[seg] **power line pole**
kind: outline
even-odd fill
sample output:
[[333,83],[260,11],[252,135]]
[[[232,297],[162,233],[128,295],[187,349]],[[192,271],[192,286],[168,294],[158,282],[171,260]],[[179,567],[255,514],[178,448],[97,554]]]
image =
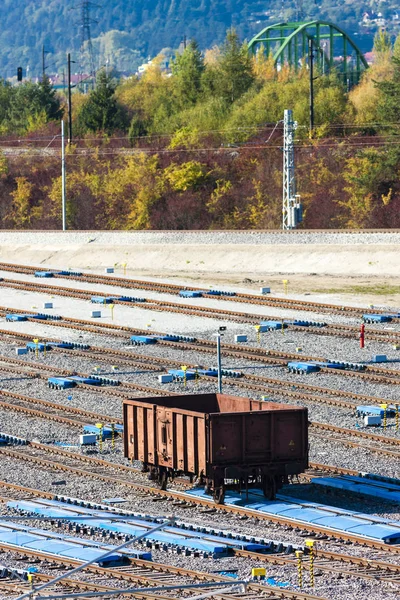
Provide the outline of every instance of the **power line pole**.
[[67,228],[66,221],[66,174],[65,151],[65,147],[64,124],[64,119],[61,122],[61,139],[62,171],[62,228],[65,232]]
[[46,73],[45,55],[49,53],[50,52],[45,50],[45,46],[43,44],[42,49],[42,80],[46,79],[45,78]]
[[311,139],[313,134],[314,124],[314,47],[313,40],[314,39],[310,38],[308,44],[309,54],[308,52],[309,74],[309,78],[310,82],[309,87],[309,127],[310,131],[309,134]]
[[94,55],[91,34],[91,24],[98,22],[91,18],[90,13],[91,8],[99,6],[88,0],[82,0],[77,7],[80,11],[80,19],[79,23],[80,31],[80,59],[81,75],[83,73],[85,49],[87,50],[89,63],[89,73],[92,77],[94,82],[95,73]]
[[284,110],[284,136],[283,159],[283,204],[282,213],[283,217],[282,226],[283,230],[294,229],[302,220],[302,207],[300,201],[300,196],[296,194],[295,169],[294,135],[297,124],[293,120],[293,115],[292,110]]

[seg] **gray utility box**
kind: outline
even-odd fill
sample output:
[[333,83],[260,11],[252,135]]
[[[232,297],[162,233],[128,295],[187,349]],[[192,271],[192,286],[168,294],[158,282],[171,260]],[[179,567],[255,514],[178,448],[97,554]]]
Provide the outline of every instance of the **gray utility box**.
[[269,294],[270,292],[270,287],[261,287],[260,289],[260,293],[263,294]]

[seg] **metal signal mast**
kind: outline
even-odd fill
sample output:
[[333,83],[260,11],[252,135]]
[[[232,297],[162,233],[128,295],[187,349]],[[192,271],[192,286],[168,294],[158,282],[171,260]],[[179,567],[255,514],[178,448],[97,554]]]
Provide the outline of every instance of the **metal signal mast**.
[[292,110],[284,110],[284,136],[283,159],[283,221],[282,226],[283,230],[294,229],[302,220],[302,206],[300,202],[300,195],[296,194],[294,144],[294,135],[297,124],[293,120],[293,115]]

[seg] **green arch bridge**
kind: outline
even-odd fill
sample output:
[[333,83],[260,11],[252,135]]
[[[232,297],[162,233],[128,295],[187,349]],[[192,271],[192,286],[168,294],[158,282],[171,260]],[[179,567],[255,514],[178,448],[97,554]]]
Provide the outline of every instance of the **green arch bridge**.
[[335,67],[343,76],[344,82],[348,85],[352,85],[358,82],[362,73],[368,66],[364,56],[355,43],[343,30],[333,23],[322,21],[308,21],[310,22],[286,23],[280,23],[266,27],[249,42],[248,47],[253,54],[264,52],[267,56],[272,54],[277,69],[287,64],[296,70],[300,69],[309,59],[309,39],[313,42],[315,64],[320,72],[326,73]]

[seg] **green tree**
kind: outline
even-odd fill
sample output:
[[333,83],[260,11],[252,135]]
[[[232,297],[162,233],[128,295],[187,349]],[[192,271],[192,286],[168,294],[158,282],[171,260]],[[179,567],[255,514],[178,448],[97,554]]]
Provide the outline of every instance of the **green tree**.
[[195,104],[200,94],[202,85],[202,77],[205,67],[203,58],[196,41],[193,39],[185,49],[182,54],[178,54],[172,64],[172,71],[179,101],[183,106]]
[[0,112],[0,120],[3,115],[5,110],[5,115],[3,121],[8,127],[10,131],[17,131],[23,133],[26,131],[33,131],[50,121],[61,119],[63,112],[60,99],[57,95],[48,78],[46,76],[42,81],[37,84],[27,82],[10,90],[5,86],[0,86],[0,100],[4,99],[4,103]]
[[96,89],[90,93],[89,99],[82,107],[77,120],[78,129],[83,131],[102,132],[110,134],[117,129],[123,129],[126,123],[125,116],[122,108],[115,97],[115,92],[117,85],[112,75],[101,70],[97,78]]
[[233,103],[239,98],[251,87],[255,80],[252,65],[252,60],[248,51],[246,43],[241,44],[238,35],[234,29],[230,29],[227,33],[226,39],[221,49],[221,53],[217,60],[216,65],[209,68],[205,79],[211,92],[215,90],[216,93],[224,98],[227,103]]
[[400,120],[400,58],[392,57],[393,74],[389,80],[378,82],[376,85],[381,94],[378,110],[378,114],[383,123],[398,123]]
[[373,51],[375,56],[383,54],[390,54],[392,50],[392,45],[390,36],[387,32],[380,29],[375,35],[374,40]]

